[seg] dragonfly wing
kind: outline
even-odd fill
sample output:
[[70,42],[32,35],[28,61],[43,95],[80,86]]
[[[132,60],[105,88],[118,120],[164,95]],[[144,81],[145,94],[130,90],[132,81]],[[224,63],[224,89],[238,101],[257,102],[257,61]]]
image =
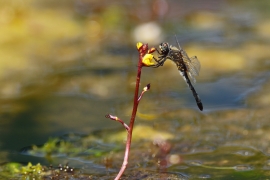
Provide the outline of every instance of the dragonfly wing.
[[177,37],[175,34],[175,38],[179,48],[178,50],[176,47],[171,47],[173,48],[180,51],[180,52],[182,56],[182,58],[187,68],[188,72],[191,72],[187,74],[193,79],[195,79],[194,76],[198,76],[200,71],[200,63],[196,56],[194,56],[190,58],[188,56],[184,49],[181,48],[179,43],[177,39]]
[[196,56],[194,56],[190,58],[190,62],[191,62],[189,65],[190,71],[192,71],[194,75],[198,76],[200,71],[200,66],[201,68],[200,63]]
[[196,82],[196,78],[189,72],[188,71],[188,75],[191,80],[195,85]]
[[190,76],[198,76],[200,71],[200,63],[196,56],[194,56],[190,58],[188,56],[186,52],[182,49],[181,52],[183,59],[184,62],[186,66],[188,71],[190,72]]
[[191,80],[195,85],[196,81],[196,80],[189,72],[185,73],[189,76],[187,77],[186,77],[184,72],[182,72],[179,70],[180,75],[181,75],[187,84],[188,84],[187,80],[188,82],[187,78],[191,79]]
[[[194,83],[196,83],[195,75],[196,76],[200,75],[199,74],[200,68],[200,63],[196,56],[189,58],[186,52],[182,49],[179,50],[179,49],[173,46],[172,48],[171,46],[171,51],[176,53],[174,53],[172,55],[177,57],[174,58],[178,59],[181,58],[183,60],[187,70],[186,74],[187,74],[190,80]],[[180,62],[176,61],[174,62],[177,64]],[[181,70],[180,73],[181,75]]]

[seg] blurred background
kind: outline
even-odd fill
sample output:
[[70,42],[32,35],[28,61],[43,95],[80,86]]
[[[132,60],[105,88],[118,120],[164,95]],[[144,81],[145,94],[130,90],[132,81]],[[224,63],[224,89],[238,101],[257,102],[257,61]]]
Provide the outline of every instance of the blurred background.
[[[0,152],[1,162],[26,162],[31,160],[18,152],[21,148],[35,144],[42,144],[50,137],[60,136],[67,133],[77,133],[87,135],[97,130],[102,131],[109,136],[111,132],[107,129],[119,128],[120,124],[105,118],[105,114],[111,113],[128,122],[131,113],[136,76],[138,56],[136,42],[148,43],[150,47],[156,47],[164,41],[176,46],[175,34],[189,56],[197,56],[201,64],[201,71],[194,86],[201,98],[204,105],[204,112],[199,112],[191,92],[179,74],[174,64],[168,61],[161,68],[143,68],[141,86],[151,83],[151,90],[144,95],[140,105],[136,125],[162,127],[164,132],[175,133],[174,137],[193,139],[194,144],[201,142],[201,138],[207,139],[211,133],[211,138],[218,137],[220,141],[215,143],[214,147],[227,144],[242,144],[245,138],[246,144],[264,153],[262,165],[269,157],[270,150],[267,144],[270,138],[267,112],[270,98],[268,89],[270,62],[270,10],[270,2],[266,0],[255,1],[249,0],[160,0],[138,1],[117,0],[113,1],[79,0],[23,0],[0,0],[0,137]],[[209,131],[204,131],[209,124],[213,126]],[[200,132],[200,137],[195,136]]]

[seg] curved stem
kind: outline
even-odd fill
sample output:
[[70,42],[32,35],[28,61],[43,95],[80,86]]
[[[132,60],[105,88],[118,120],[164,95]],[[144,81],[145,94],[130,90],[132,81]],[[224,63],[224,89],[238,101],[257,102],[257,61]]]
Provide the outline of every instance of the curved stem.
[[130,149],[132,137],[132,133],[135,120],[136,115],[139,102],[138,99],[138,94],[140,82],[141,75],[142,63],[142,56],[140,53],[138,64],[137,76],[136,81],[136,85],[134,95],[133,109],[130,121],[129,128],[127,135],[126,146],[124,158],[123,163],[119,172],[115,180],[119,180],[122,175],[124,172],[127,166],[128,162],[128,160]]

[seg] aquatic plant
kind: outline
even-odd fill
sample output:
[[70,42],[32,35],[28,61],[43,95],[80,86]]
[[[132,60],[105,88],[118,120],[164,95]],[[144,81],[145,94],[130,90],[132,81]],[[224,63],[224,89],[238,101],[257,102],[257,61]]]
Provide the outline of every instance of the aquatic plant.
[[120,179],[126,168],[127,167],[130,149],[132,138],[132,134],[136,116],[138,106],[141,99],[144,93],[150,89],[150,84],[146,85],[143,89],[140,95],[139,94],[139,88],[140,84],[141,74],[142,67],[146,66],[151,66],[154,64],[153,60],[153,56],[152,54],[155,50],[155,48],[148,49],[148,44],[143,44],[139,42],[138,44],[137,42],[137,49],[139,53],[139,58],[137,67],[138,67],[137,71],[136,84],[134,94],[134,98],[132,114],[130,120],[129,125],[126,124],[126,123],[116,116],[111,115],[109,114],[105,116],[105,117],[118,122],[122,124],[127,131],[126,147],[125,152],[123,163],[121,168],[118,174],[115,179],[116,180]]

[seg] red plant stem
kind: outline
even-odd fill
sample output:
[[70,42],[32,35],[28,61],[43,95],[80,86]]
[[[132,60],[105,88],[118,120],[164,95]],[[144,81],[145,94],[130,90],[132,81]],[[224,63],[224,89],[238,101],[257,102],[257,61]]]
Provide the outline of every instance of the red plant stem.
[[125,121],[123,121],[119,118],[115,116],[108,114],[106,115],[105,116],[105,117],[118,122],[122,124],[125,128],[128,132],[129,130],[129,126],[128,125],[123,122]]
[[125,154],[122,166],[115,180],[119,180],[122,175],[124,172],[127,166],[128,162],[128,160],[130,149],[132,137],[132,133],[134,124],[137,111],[138,103],[139,105],[138,94],[139,88],[141,75],[142,63],[142,54],[140,53],[138,64],[137,76],[134,97],[133,109],[130,121],[129,128],[127,135],[126,146]]

